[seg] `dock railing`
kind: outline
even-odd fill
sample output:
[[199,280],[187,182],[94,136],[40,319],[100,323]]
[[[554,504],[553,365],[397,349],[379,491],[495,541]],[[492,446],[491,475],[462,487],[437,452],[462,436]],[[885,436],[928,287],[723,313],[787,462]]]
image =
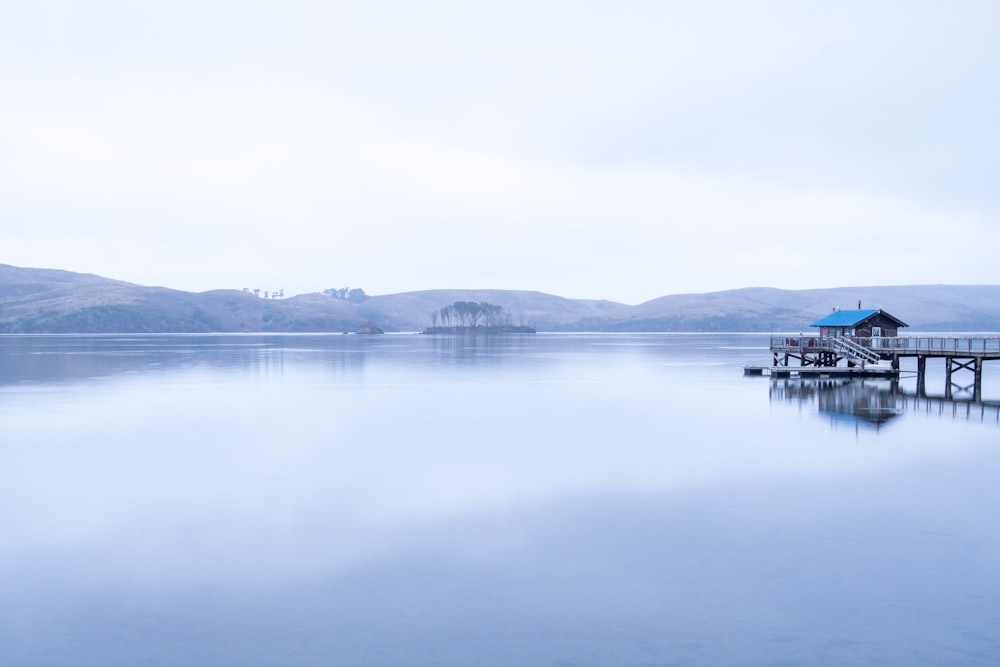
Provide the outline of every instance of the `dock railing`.
[[[900,336],[898,337],[849,337],[850,341],[882,354],[917,355],[929,355],[934,356],[959,355],[1000,358],[1000,336],[975,336],[971,337],[957,336]],[[785,336],[771,335],[771,349],[775,351],[836,351],[835,337],[805,336]]]

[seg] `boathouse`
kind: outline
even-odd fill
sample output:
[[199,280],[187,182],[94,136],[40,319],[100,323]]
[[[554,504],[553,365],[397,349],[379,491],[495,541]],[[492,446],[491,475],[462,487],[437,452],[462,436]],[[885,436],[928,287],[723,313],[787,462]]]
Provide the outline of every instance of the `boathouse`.
[[820,328],[820,337],[874,338],[887,337],[897,337],[899,327],[908,327],[906,323],[880,309],[837,310],[809,326]]
[[[837,310],[810,325],[820,329],[820,336],[772,335],[770,340],[771,366],[746,366],[743,371],[748,375],[769,375],[775,378],[790,378],[875,377],[899,378],[901,358],[916,358],[917,396],[926,398],[925,384],[927,359],[944,359],[945,388],[944,398],[952,401],[955,392],[969,394],[974,402],[982,402],[982,380],[984,361],[1000,359],[1000,337],[914,336],[898,336],[898,329],[909,325],[880,309]],[[972,376],[961,383],[954,380],[959,373]]]

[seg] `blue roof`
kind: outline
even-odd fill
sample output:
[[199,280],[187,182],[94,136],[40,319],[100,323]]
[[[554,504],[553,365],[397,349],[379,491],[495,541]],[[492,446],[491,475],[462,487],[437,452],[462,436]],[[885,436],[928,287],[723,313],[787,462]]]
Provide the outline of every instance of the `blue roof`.
[[818,327],[847,327],[854,326],[878,313],[878,309],[868,309],[862,310],[838,310],[815,322],[809,326]]

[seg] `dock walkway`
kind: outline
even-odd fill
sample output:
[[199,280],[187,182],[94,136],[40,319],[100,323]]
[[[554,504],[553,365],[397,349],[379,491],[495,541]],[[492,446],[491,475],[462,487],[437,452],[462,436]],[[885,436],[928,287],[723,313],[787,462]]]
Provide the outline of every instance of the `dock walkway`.
[[778,378],[798,377],[803,378],[830,378],[834,377],[849,378],[898,377],[900,371],[889,366],[868,365],[864,367],[858,366],[779,366],[749,365],[744,367],[744,375],[760,375]]
[[[972,389],[977,397],[981,391],[983,365],[985,361],[1000,360],[1000,336],[982,336],[976,337],[946,336],[849,337],[845,336],[772,336],[769,343],[773,363],[769,366],[745,366],[745,374],[778,377],[805,377],[844,376],[849,377],[898,376],[901,358],[912,357],[917,359],[918,383],[923,387],[927,358],[941,358],[945,360],[946,397],[950,397],[954,386],[961,390]],[[953,375],[962,371],[972,372],[971,384],[961,385],[954,382]]]

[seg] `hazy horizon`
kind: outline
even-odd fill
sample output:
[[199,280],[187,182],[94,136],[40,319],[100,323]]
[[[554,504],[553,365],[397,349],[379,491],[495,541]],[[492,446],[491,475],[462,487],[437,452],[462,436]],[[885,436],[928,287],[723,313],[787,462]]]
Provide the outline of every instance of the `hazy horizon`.
[[[635,306],[664,297],[696,296],[750,290],[770,290],[802,292],[820,290],[834,290],[857,289],[865,290],[902,287],[920,287],[920,284],[880,285],[849,285],[845,284],[826,287],[800,287],[792,288],[763,285],[749,285],[705,292],[684,292],[661,294],[641,302],[632,303],[610,299],[600,295],[572,297],[536,289],[510,289],[502,287],[466,287],[456,286],[407,290],[384,293],[376,293],[364,290],[368,297],[387,296],[432,291],[464,292],[534,292],[562,298],[586,301],[607,301],[629,306]],[[210,287],[204,290],[187,290],[166,284],[152,285],[137,283],[132,283],[139,287],[161,288],[198,293],[222,290],[244,291],[243,287]],[[1000,283],[965,284],[953,283],[938,283],[930,286],[941,287],[990,287],[1000,285]],[[326,286],[312,290],[291,294],[286,291],[283,299],[320,293],[335,286]],[[91,275],[115,281],[131,283],[131,281],[123,280],[114,276],[90,272],[79,272],[84,275]],[[68,271],[58,267],[18,267],[14,269]],[[361,285],[344,286],[337,286],[366,289]],[[845,302],[844,308],[852,306]],[[254,288],[245,288],[253,292]],[[5,265],[0,261],[0,267]]]
[[[998,198],[991,177],[998,169],[994,32],[1000,8],[990,3],[848,3],[819,7],[780,2],[763,9],[739,3],[509,3],[492,7],[440,1],[422,4],[188,2],[153,7],[114,0],[83,4],[9,4],[0,31],[0,146],[6,159],[0,162],[0,263],[82,272],[189,291],[245,287],[296,294],[351,284],[376,295],[474,284],[636,304],[667,294],[704,293],[757,284],[792,290],[856,284],[995,284],[992,254],[1000,242]],[[951,237],[964,241],[960,251],[943,252]]]

